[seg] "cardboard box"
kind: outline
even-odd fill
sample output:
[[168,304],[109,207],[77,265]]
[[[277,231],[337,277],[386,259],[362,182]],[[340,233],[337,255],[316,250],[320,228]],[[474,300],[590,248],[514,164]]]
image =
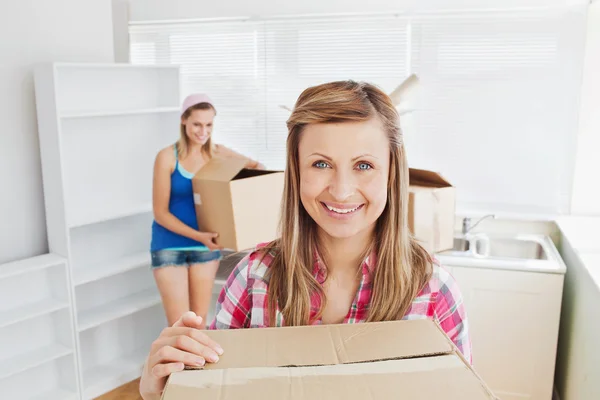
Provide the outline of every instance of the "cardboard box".
[[235,158],[214,157],[194,176],[192,181],[196,211],[200,230],[219,233],[217,243],[230,250],[239,251],[255,247],[258,243],[271,241],[277,238],[277,234],[284,180],[284,173],[280,171],[252,170],[243,168],[247,161]]
[[408,225],[415,238],[430,252],[435,253],[453,248],[454,242],[455,202],[456,190],[450,183],[439,174],[431,171],[415,169],[410,169]]
[[225,353],[217,364],[208,364],[204,370],[186,370],[169,376],[162,400],[216,399],[223,400],[243,399],[256,400],[274,399],[299,400],[327,399],[360,400],[370,399],[453,400],[487,400],[496,398],[465,360],[462,355],[436,323],[430,320],[413,320],[375,323],[212,331],[207,333],[224,347]]

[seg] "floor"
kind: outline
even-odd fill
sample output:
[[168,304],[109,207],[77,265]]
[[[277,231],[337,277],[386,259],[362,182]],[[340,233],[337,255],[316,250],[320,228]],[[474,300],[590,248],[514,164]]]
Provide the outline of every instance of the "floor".
[[139,383],[139,379],[137,379],[95,399],[96,400],[140,400],[142,399],[139,393],[139,388],[138,390]]

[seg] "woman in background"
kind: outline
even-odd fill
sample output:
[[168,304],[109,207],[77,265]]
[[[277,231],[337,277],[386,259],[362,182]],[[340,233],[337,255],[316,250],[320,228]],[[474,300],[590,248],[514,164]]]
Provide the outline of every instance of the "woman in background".
[[184,100],[181,113],[180,138],[175,144],[161,150],[155,159],[153,185],[153,203],[154,221],[152,225],[151,255],[153,272],[162,300],[169,327],[187,311],[192,311],[198,315],[206,317],[211,299],[212,288],[221,257],[220,247],[215,242],[218,233],[199,231],[193,197],[192,178],[213,156],[243,158],[247,160],[246,168],[263,169],[261,164],[212,141],[212,132],[216,110],[210,98],[204,94],[192,94]]

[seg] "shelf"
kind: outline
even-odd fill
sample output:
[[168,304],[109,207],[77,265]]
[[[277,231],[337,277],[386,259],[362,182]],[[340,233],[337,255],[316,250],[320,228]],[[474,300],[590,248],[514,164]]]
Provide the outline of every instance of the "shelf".
[[27,370],[57,359],[72,353],[72,350],[63,345],[58,344],[54,344],[39,349],[35,349],[14,357],[0,360],[0,379],[6,378],[13,375]]
[[6,278],[26,273],[40,270],[66,263],[67,260],[55,254],[46,254],[39,256],[25,259],[0,265],[0,279]]
[[117,70],[121,69],[128,70],[140,69],[143,70],[147,69],[149,70],[162,69],[171,70],[175,68],[172,64],[141,64],[119,63],[110,63],[78,62],[59,62],[61,61],[52,63],[54,67],[61,70],[64,69],[81,69],[83,70],[90,69]]
[[161,302],[161,298],[155,287],[117,300],[104,305],[80,312],[78,316],[78,328],[79,332],[98,326],[102,324],[137,312],[144,309],[149,308]]
[[140,267],[149,266],[151,262],[149,252],[144,252],[121,258],[115,261],[95,265],[88,268],[75,268],[73,272],[75,285],[81,285],[126,272]]
[[78,218],[74,219],[70,225],[71,228],[75,228],[93,224],[137,215],[150,212],[152,211],[152,203],[148,203],[140,206],[134,207],[128,210],[122,212],[112,213],[103,213],[105,214],[98,213],[94,214],[90,212],[83,217]]
[[124,116],[145,114],[166,113],[178,113],[181,109],[178,107],[158,107],[154,108],[145,108],[129,110],[113,110],[91,111],[66,111],[61,113],[61,118],[90,118],[105,117]]
[[214,287],[213,292],[218,286],[219,290],[218,288],[219,292],[223,286],[224,287],[226,285],[227,279],[225,278],[216,277],[214,283]]
[[17,323],[43,315],[48,314],[63,309],[68,308],[69,304],[66,302],[53,299],[47,299],[12,309],[0,312],[0,328]]
[[78,399],[77,393],[61,389],[54,389],[56,390],[49,391],[33,397],[29,400],[74,400]]
[[84,395],[83,399],[93,399],[113,389],[140,377],[143,366],[150,347],[148,344],[147,348],[144,347],[128,355],[110,362],[93,367],[83,372]]

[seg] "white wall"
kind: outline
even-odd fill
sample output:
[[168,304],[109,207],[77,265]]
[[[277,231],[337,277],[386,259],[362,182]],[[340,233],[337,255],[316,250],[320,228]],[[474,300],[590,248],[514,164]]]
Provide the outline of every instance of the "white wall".
[[41,254],[48,251],[45,218],[41,168],[35,106],[32,70],[35,63],[49,61],[78,61],[113,62],[112,18],[110,1],[104,0],[31,0],[9,1],[3,0],[0,6],[0,188],[0,263]]
[[588,215],[592,214],[600,215],[600,188],[597,183],[600,169],[600,163],[597,152],[600,148],[600,20],[600,1],[596,1],[588,7],[588,19],[586,39],[586,46],[582,82],[581,101],[579,119],[579,128],[575,176],[573,188],[572,213]]
[[600,267],[600,245],[594,236],[600,219],[573,219],[560,223],[565,234],[560,244],[560,252],[567,266],[563,297],[555,379],[555,383],[560,400],[583,400],[600,399],[600,374],[598,367],[600,360],[600,347],[598,343],[600,336],[600,309],[598,305],[600,298],[600,274],[596,272]]
[[[437,11],[444,9],[452,10],[458,8],[483,9],[498,8],[499,0],[429,0],[425,2],[421,0],[370,0],[366,2],[362,0],[257,0],[249,1],[245,0],[213,1],[181,0],[131,0],[131,21],[146,21],[197,18],[210,18],[259,16],[335,13],[370,13],[387,12],[401,9],[406,10],[417,5],[422,11],[425,6]],[[585,3],[585,0],[504,0],[500,3],[502,8],[515,7],[526,7],[553,6],[569,4]]]

